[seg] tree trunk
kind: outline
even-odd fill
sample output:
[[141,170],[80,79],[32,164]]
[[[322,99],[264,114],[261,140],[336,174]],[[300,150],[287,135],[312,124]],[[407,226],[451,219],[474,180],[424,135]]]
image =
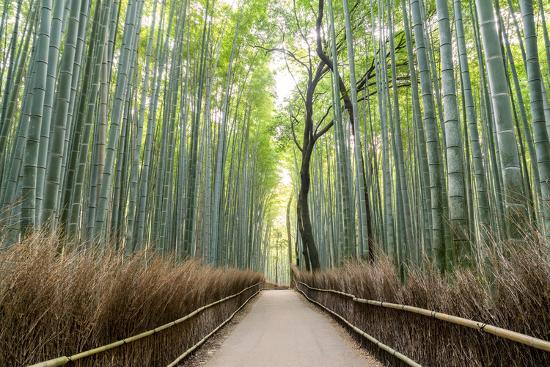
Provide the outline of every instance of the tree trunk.
[[297,206],[298,224],[302,240],[306,265],[306,269],[309,270],[309,264],[311,264],[311,271],[320,270],[320,264],[318,252],[314,240],[309,210],[308,196],[310,189],[310,183],[311,179],[309,170],[312,152],[313,148],[313,144],[303,147],[301,168],[300,171],[300,187]]

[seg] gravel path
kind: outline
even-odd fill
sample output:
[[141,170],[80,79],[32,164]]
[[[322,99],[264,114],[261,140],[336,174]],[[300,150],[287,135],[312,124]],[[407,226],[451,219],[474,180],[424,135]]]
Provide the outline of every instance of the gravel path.
[[347,367],[363,366],[378,367],[382,365],[358,346],[348,333],[326,314],[320,311],[293,290],[265,290],[250,307],[246,315],[236,324],[229,328],[228,332],[220,337],[225,340],[219,340],[206,346],[186,365],[214,367],[255,367],[259,366],[280,367],[286,366],[299,367],[311,366],[316,367],[332,366]]

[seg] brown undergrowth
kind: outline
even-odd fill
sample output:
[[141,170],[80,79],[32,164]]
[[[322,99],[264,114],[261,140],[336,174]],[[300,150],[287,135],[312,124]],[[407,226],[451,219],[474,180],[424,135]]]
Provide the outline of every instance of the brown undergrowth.
[[[263,281],[263,277],[257,273],[232,269],[218,269],[202,265],[195,260],[178,263],[169,259],[147,256],[144,252],[128,258],[119,253],[76,246],[59,254],[60,237],[36,234],[19,244],[0,252],[0,366],[21,366],[65,355],[70,355],[122,339],[159,326],[184,316],[202,306],[238,292],[249,286]],[[99,358],[89,358],[75,364],[81,366],[165,366],[221,323],[260,287],[254,287],[235,298],[206,310],[197,317],[131,344],[101,354]]]
[[[386,258],[379,258],[374,264],[351,262],[337,269],[314,273],[300,272],[294,268],[294,279],[317,288],[340,290],[363,298],[415,306],[479,321],[550,341],[550,250],[544,245],[526,245],[507,250],[505,255],[486,252],[484,270],[460,270],[448,276],[442,276],[436,271],[410,269],[406,282],[401,282],[391,263]],[[550,354],[524,345],[482,332],[413,313],[354,302],[350,299],[339,295],[311,290],[301,286],[308,296],[336,312],[369,334],[424,366],[550,366]],[[365,346],[389,364],[399,365],[398,361],[384,353],[371,343],[364,341]]]

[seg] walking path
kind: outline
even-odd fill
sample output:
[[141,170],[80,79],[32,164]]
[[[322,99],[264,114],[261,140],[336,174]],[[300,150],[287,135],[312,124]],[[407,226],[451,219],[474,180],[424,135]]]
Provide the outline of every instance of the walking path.
[[334,366],[343,367],[367,366],[374,367],[382,366],[357,346],[349,334],[326,314],[320,312],[293,290],[266,290],[260,294],[245,317],[234,328],[205,366],[210,367],[292,367],[330,367]]

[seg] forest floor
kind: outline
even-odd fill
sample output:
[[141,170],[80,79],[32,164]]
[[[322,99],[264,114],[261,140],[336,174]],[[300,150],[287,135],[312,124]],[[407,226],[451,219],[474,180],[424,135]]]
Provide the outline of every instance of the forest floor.
[[305,300],[293,290],[264,290],[254,303],[246,308],[245,312],[230,325],[186,362],[184,366],[229,367],[267,366],[274,367],[292,366],[301,367],[309,366],[324,367],[335,366],[350,367],[361,366],[378,367],[383,365],[364,351],[345,330],[326,314],[316,308]]

